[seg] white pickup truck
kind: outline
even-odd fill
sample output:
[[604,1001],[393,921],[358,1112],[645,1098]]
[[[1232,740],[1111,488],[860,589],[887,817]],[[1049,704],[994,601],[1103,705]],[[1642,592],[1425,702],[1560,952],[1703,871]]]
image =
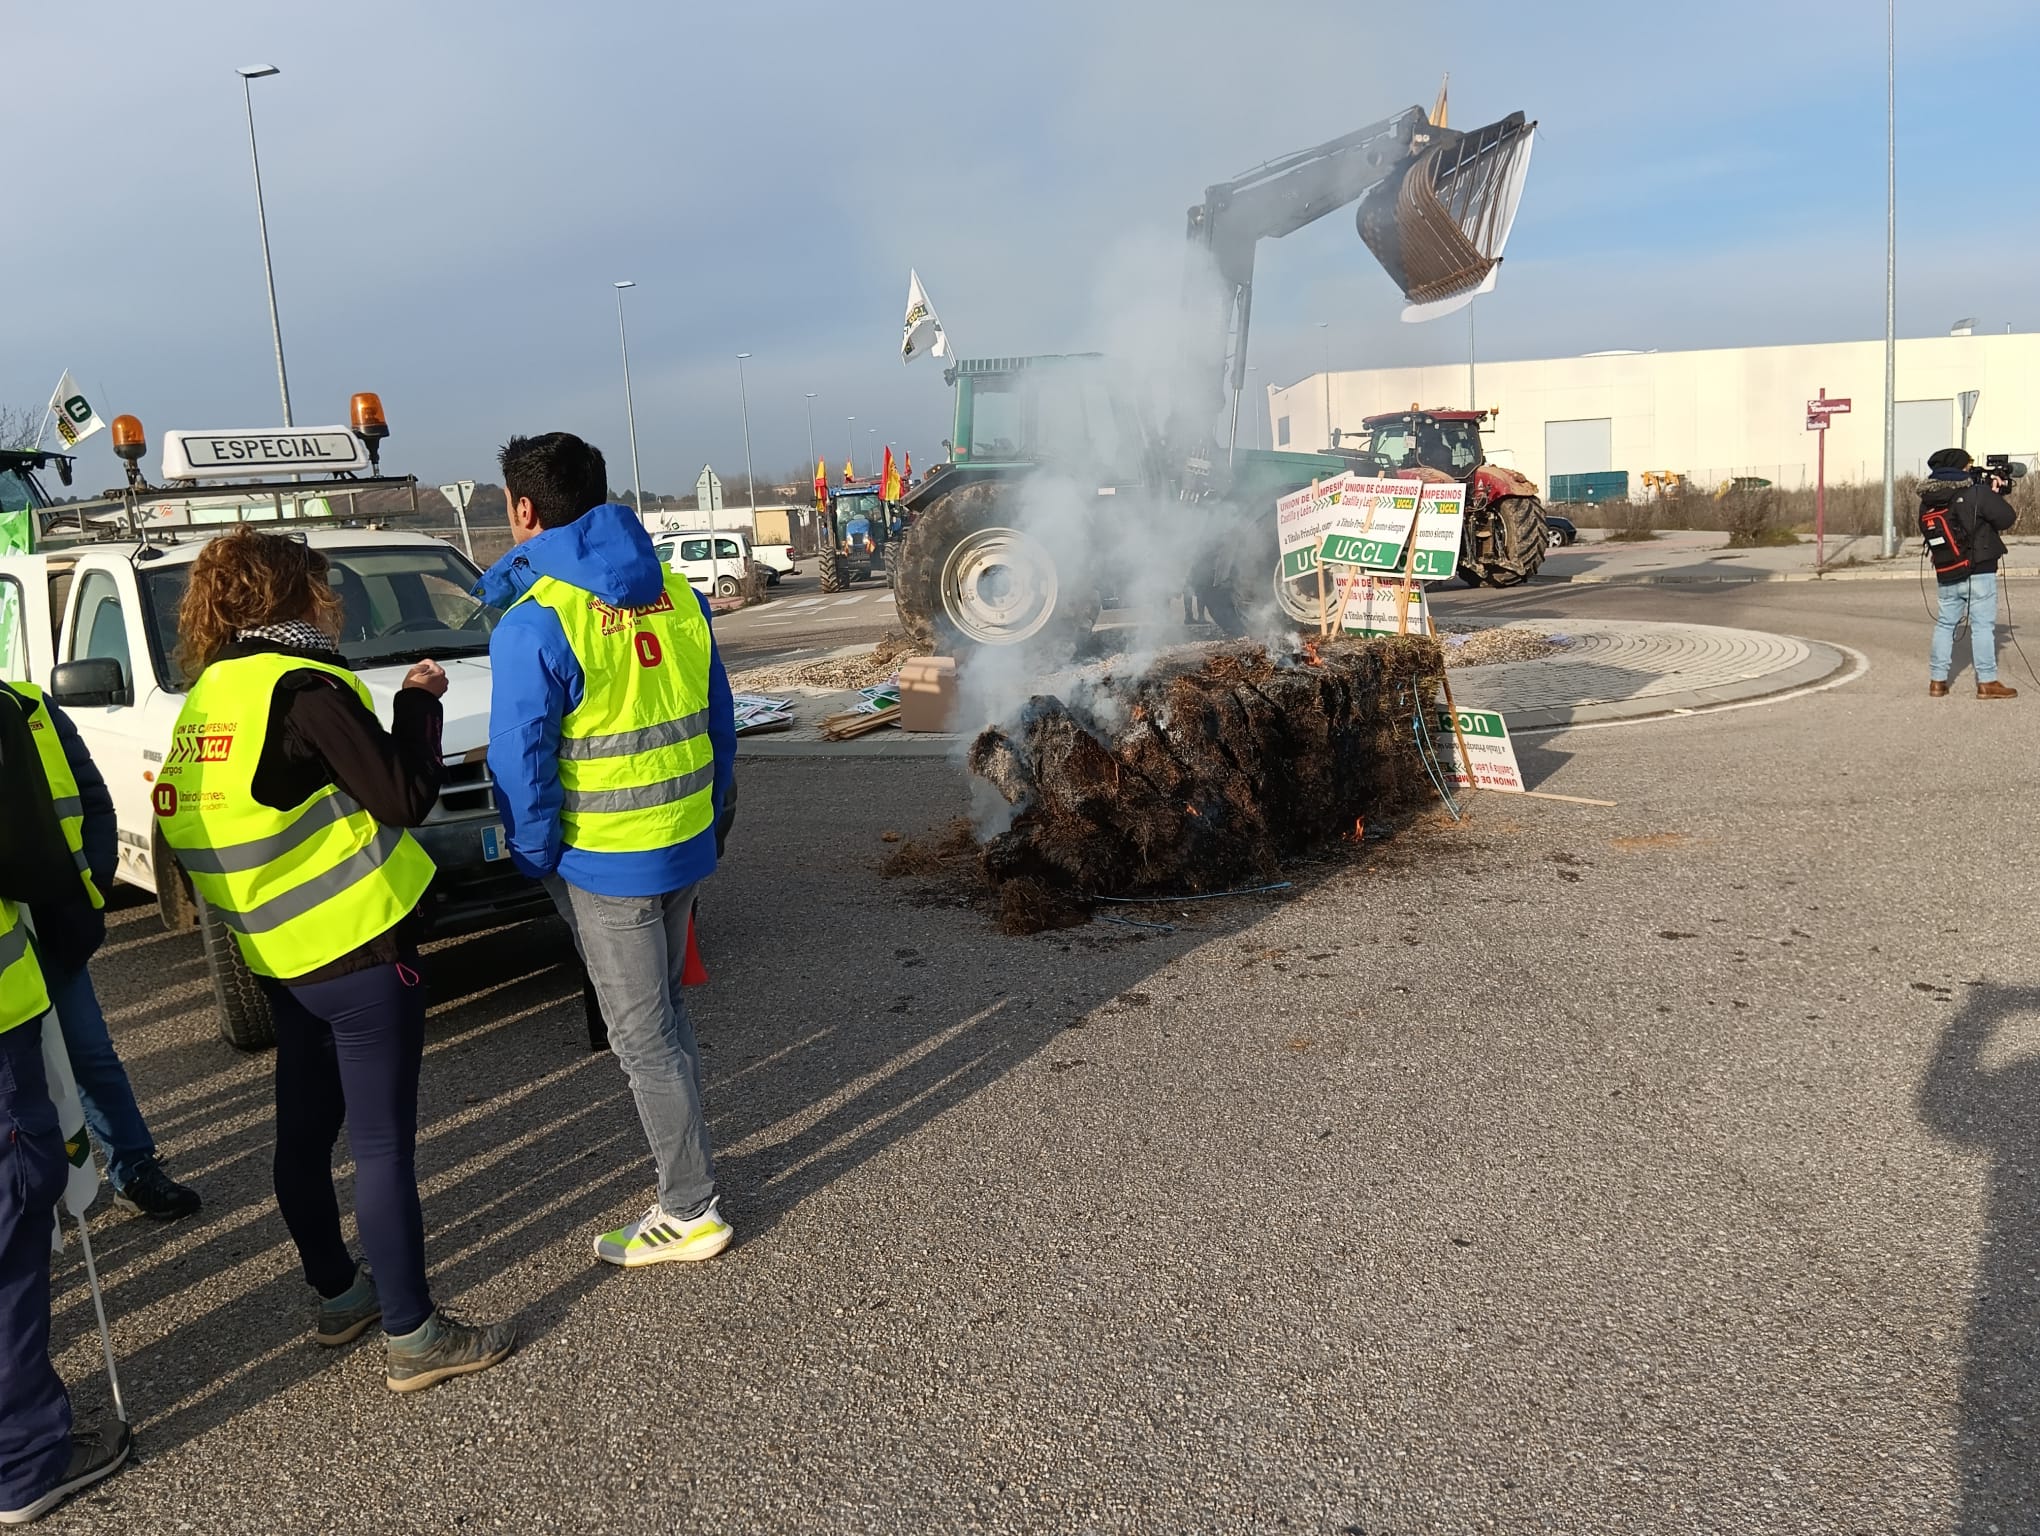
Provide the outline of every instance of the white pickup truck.
[[[223,1038],[246,1050],[274,1041],[268,1006],[224,927],[207,914],[156,829],[151,790],[189,683],[176,659],[178,609],[197,549],[220,529],[187,528],[171,533],[47,542],[34,552],[0,555],[0,677],[37,683],[71,716],[110,787],[118,819],[120,881],[154,893],[166,928],[200,930]],[[389,722],[392,698],[409,666],[426,656],[441,662],[448,676],[443,738],[447,777],[436,808],[415,834],[439,869],[423,908],[437,934],[472,931],[551,911],[542,888],[518,876],[510,866],[485,760],[491,687],[488,640],[496,615],[468,594],[479,573],[453,546],[425,535],[342,527],[324,520],[287,525],[326,555],[344,614],[339,646]]]

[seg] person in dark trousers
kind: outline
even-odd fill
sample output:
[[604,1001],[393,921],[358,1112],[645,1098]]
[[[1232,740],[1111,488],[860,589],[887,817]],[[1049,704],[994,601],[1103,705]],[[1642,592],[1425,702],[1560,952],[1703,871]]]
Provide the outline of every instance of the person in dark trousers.
[[117,1203],[131,1212],[165,1220],[192,1215],[202,1206],[199,1194],[166,1174],[108,1029],[87,965],[106,938],[103,897],[113,889],[117,844],[116,816],[110,791],[69,717],[31,685],[0,685],[0,693],[19,707],[35,740],[67,830],[75,821],[81,876],[30,905],[44,977],[60,1026],[91,1134],[100,1147]]
[[69,1395],[50,1358],[52,1224],[70,1172],[64,1138],[46,1076],[42,1042],[49,997],[36,949],[17,899],[76,879],[36,745],[24,719],[12,709],[0,710],[0,910],[0,1525],[28,1524],[123,1464],[132,1443],[127,1425],[110,1414],[96,1426],[75,1424]]
[[1930,648],[1930,697],[1948,695],[1956,631],[1965,615],[1969,621],[1971,658],[1979,699],[2016,699],[2018,691],[1998,681],[1995,639],[1999,565],[2007,551],[2002,535],[2016,524],[2017,512],[2005,498],[2006,479],[1986,472],[1981,478],[1973,472],[1971,456],[1962,448],[1948,448],[1934,453],[1928,461],[1929,477],[1919,486],[1922,536],[1933,537],[1926,521],[1930,512],[1944,511],[1952,523],[1959,554],[1967,558],[1966,568],[1937,572],[1939,608]]
[[500,455],[513,548],[485,574],[476,594],[506,611],[492,635],[491,773],[514,867],[546,884],[584,959],[614,1053],[627,1075],[657,1171],[656,1200],[641,1218],[593,1240],[597,1259],[624,1267],[712,1258],[730,1245],[733,1230],[720,1214],[713,1156],[702,1101],[699,1053],[683,995],[687,938],[696,892],[717,864],[717,826],[734,802],[734,706],[703,598],[662,565],[640,520],[627,508],[607,502],[606,466],[600,451],[569,433],[511,439]]
[[[160,829],[209,907],[228,928],[269,997],[277,1026],[275,1196],[318,1298],[316,1343],[338,1348],[383,1323],[387,1387],[407,1392],[495,1365],[515,1347],[510,1325],[470,1325],[435,1307],[427,1278],[414,1149],[426,1003],[412,923],[434,867],[407,832],[432,810],[444,775],[439,751],[445,672],[429,659],[412,667],[393,703],[393,730],[385,731],[334,643],[338,610],[323,555],[303,542],[244,528],[211,541],[197,557],[180,611],[181,656],[192,683],[154,792]],[[344,1120],[356,1167],[355,1208],[367,1265],[356,1263],[343,1238],[330,1161]]]

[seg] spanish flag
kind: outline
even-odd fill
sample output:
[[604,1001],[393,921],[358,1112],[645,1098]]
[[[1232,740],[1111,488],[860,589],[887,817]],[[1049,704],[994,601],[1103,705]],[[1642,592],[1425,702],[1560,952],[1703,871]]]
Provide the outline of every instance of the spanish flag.
[[854,467],[851,460],[846,459],[843,472],[843,483],[848,486],[854,479]]
[[904,489],[898,468],[894,461],[890,445],[884,451],[881,484],[881,499],[889,503],[896,502],[903,498]]
[[825,463],[822,459],[818,458],[813,484],[814,499],[818,507],[825,507],[827,500],[828,486]]
[[902,473],[903,482],[910,487],[913,477],[912,476],[911,451],[907,450],[904,456],[904,465]]

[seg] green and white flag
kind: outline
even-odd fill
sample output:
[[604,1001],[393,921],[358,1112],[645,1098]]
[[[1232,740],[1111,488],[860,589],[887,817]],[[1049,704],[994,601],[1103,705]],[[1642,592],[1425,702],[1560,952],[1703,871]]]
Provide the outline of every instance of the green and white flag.
[[66,369],[49,403],[49,411],[54,416],[58,433],[66,448],[75,448],[77,444],[104,428],[105,424],[89,401],[79,390],[71,374]]
[[[82,1218],[99,1192],[99,1175],[90,1144],[81,1099],[68,1058],[55,1009],[44,1015],[42,1027],[42,1047],[47,1081],[70,1166],[61,1205],[76,1218]],[[52,1251],[60,1251],[63,1245],[61,1220],[53,1220]]]

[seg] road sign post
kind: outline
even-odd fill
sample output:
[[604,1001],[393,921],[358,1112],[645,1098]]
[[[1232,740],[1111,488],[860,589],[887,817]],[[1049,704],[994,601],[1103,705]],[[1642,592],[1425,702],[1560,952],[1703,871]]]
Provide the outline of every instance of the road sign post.
[[1825,448],[1825,437],[1832,415],[1847,414],[1852,411],[1852,400],[1847,398],[1830,399],[1823,387],[1818,398],[1807,402],[1807,430],[1817,434],[1816,551],[1816,571],[1824,571]]
[[455,511],[465,551],[471,560],[475,557],[466,513],[477,483],[472,480],[462,480],[438,487]]

